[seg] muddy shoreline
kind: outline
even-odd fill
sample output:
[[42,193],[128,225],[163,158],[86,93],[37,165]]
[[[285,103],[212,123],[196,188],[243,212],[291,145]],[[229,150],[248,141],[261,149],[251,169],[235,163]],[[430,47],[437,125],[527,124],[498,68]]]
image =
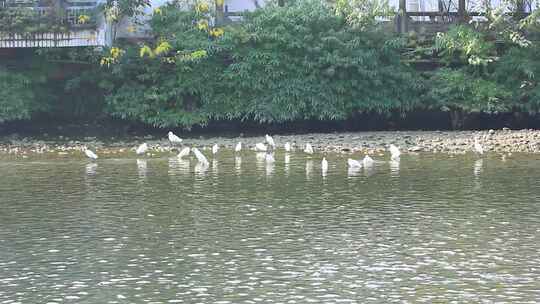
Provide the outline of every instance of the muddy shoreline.
[[[474,138],[478,138],[487,153],[540,153],[540,130],[517,130],[501,129],[499,130],[471,131],[396,131],[313,133],[289,135],[273,135],[279,150],[283,148],[284,142],[291,142],[298,153],[308,141],[313,145],[316,153],[366,153],[371,154],[384,152],[389,144],[395,144],[404,152],[457,154],[472,153]],[[45,155],[49,157],[84,157],[82,150],[84,145],[95,151],[102,157],[136,157],[135,148],[140,144],[146,141],[150,148],[146,156],[161,156],[175,153],[182,146],[195,146],[205,149],[216,143],[223,149],[232,149],[238,141],[243,142],[245,151],[264,140],[264,136],[250,137],[239,136],[219,137],[207,137],[185,138],[181,146],[170,146],[165,133],[162,137],[152,135],[119,139],[113,138],[98,138],[92,137],[76,138],[58,137],[43,139],[12,136],[0,137],[0,155],[26,158],[34,155]]]

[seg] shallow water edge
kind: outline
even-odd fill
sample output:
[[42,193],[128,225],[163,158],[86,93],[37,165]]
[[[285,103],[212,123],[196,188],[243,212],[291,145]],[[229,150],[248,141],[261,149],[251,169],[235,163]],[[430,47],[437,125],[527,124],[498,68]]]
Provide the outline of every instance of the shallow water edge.
[[[301,151],[306,143],[310,143],[314,148],[316,153],[375,154],[384,153],[390,144],[394,144],[400,147],[403,152],[421,152],[455,154],[471,153],[475,137],[481,143],[487,153],[540,153],[540,130],[513,130],[503,129],[501,130],[471,131],[392,131],[370,132],[315,133],[284,135],[273,135],[277,145],[277,150],[282,149],[285,142],[290,142],[297,151]],[[33,138],[14,136],[0,137],[0,157],[15,157],[80,158],[85,156],[81,149],[85,146],[95,151],[102,157],[135,157],[135,148],[144,141],[150,146],[146,157],[161,157],[174,154],[183,146],[197,146],[205,150],[215,144],[226,149],[232,149],[239,141],[244,144],[245,149],[251,148],[258,142],[264,142],[264,136],[246,137],[242,134],[232,135],[225,137],[207,137],[185,138],[183,134],[177,134],[185,139],[181,145],[170,145],[165,132],[162,136],[158,135],[136,136],[126,138],[108,137],[101,138],[91,137],[69,137],[59,136],[43,138]]]

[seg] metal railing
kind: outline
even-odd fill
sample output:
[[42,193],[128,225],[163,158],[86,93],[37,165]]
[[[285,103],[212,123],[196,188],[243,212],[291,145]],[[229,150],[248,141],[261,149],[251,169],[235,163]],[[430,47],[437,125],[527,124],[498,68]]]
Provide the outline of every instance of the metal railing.
[[[63,1],[62,5],[54,7],[49,5],[50,1],[36,0],[0,0],[0,12],[3,10],[22,10],[30,13],[29,22],[29,30],[22,29],[12,30],[4,29],[0,28],[0,48],[48,47],[96,46],[103,45],[104,43],[102,35],[98,30],[98,5],[97,1],[87,0],[73,0]],[[45,26],[45,30],[31,30],[32,24],[36,25],[51,24],[58,26],[63,30],[54,29],[50,30]]]

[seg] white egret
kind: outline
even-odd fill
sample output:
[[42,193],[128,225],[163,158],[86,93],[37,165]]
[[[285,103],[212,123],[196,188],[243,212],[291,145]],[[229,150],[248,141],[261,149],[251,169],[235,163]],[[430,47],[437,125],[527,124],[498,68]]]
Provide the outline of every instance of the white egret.
[[266,152],[267,150],[267,146],[263,143],[257,143],[255,146],[255,151],[262,152]]
[[374,160],[368,155],[366,155],[363,160],[362,163],[363,161],[363,166],[365,167],[369,167],[373,165],[374,164]]
[[286,142],[284,146],[284,148],[286,152],[290,152],[292,149],[291,144],[288,142]]
[[275,143],[272,137],[267,134],[265,135],[265,139],[268,144],[269,145],[273,148],[275,148]]
[[215,154],[213,155],[217,154],[218,150],[219,152],[219,148],[218,144],[214,144],[212,147],[212,154]]
[[191,149],[199,163],[204,164],[207,166],[209,165],[209,163],[206,157],[196,148],[193,148]]
[[473,148],[475,153],[480,154],[480,155],[484,154],[484,150],[482,145],[478,142],[478,138],[475,137],[474,142]]
[[359,161],[349,158],[347,161],[349,169],[350,168],[360,168],[362,167],[362,163]]
[[94,152],[90,150],[86,147],[84,147],[83,150],[86,156],[91,159],[94,160],[98,159],[98,157]]
[[177,156],[178,158],[182,159],[184,157],[188,156],[191,151],[192,150],[188,147],[186,147],[182,149]]
[[242,147],[242,143],[240,142],[239,141],[235,147],[235,152],[237,152],[237,153],[241,151]]
[[389,150],[391,154],[391,159],[396,159],[400,157],[401,153],[398,147],[390,143]]
[[168,133],[168,137],[169,141],[173,144],[177,144],[182,142],[182,139],[180,138],[172,132],[170,130]]
[[137,149],[136,150],[136,154],[138,155],[145,154],[147,152],[148,148],[148,147],[147,143],[142,143],[144,144],[139,145]]
[[310,143],[307,143],[305,146],[304,152],[308,154],[313,154],[314,152],[313,148]]
[[322,173],[324,176],[328,170],[328,162],[324,156],[321,163],[321,167]]

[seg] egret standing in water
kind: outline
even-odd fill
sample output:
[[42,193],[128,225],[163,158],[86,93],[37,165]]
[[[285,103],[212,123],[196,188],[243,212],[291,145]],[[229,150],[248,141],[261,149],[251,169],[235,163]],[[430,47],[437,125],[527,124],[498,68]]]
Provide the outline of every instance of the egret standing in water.
[[267,150],[267,146],[263,143],[257,143],[255,146],[255,151],[260,152],[266,152]]
[[484,154],[484,150],[483,147],[479,142],[477,136],[476,138],[475,136],[474,141],[473,149],[475,153],[482,155]]
[[235,152],[238,153],[241,151],[242,147],[242,143],[240,142],[239,141],[235,147]]
[[313,154],[314,152],[313,148],[310,143],[307,143],[305,146],[304,152],[308,154]]
[[219,152],[219,148],[218,144],[214,144],[212,148],[212,154],[215,154],[213,155],[217,154],[218,150]]
[[349,158],[347,161],[349,169],[350,168],[360,168],[362,167],[362,163],[359,161]]
[[182,149],[177,156],[177,157],[181,159],[186,156],[188,156],[191,150],[189,147],[186,147]]
[[180,144],[182,141],[183,140],[173,133],[174,132],[169,131],[168,134],[168,138],[171,144],[172,143],[173,145],[177,144]]
[[148,149],[148,147],[147,143],[145,143],[141,144],[136,150],[136,154],[138,155],[141,155],[146,153]]
[[274,150],[275,148],[275,143],[272,137],[267,134],[265,135],[265,139],[269,146],[270,145]]
[[396,160],[400,158],[401,153],[398,147],[390,143],[389,150],[391,154],[391,158],[392,160]]
[[209,165],[209,163],[206,157],[196,148],[192,148],[191,150],[192,150],[195,156],[199,163],[206,165]]
[[365,167],[369,167],[373,165],[374,164],[374,160],[368,155],[366,155],[363,160],[363,166]]
[[284,146],[284,148],[286,152],[290,152],[292,150],[291,145],[289,142],[286,142]]
[[84,148],[83,146],[83,150],[86,156],[91,159],[94,160],[98,159],[98,157],[94,152],[90,150],[85,146]]

